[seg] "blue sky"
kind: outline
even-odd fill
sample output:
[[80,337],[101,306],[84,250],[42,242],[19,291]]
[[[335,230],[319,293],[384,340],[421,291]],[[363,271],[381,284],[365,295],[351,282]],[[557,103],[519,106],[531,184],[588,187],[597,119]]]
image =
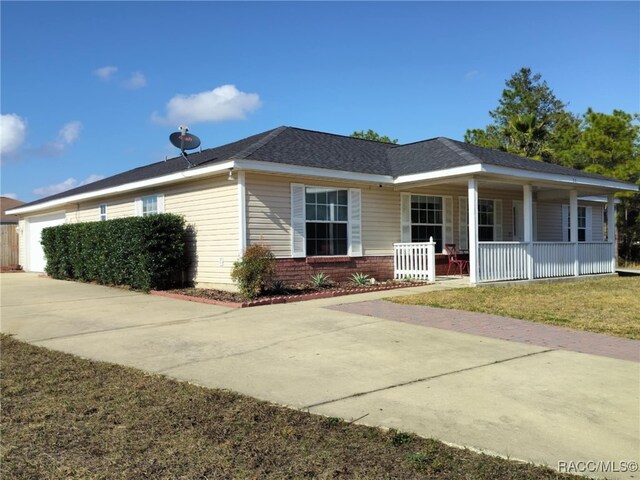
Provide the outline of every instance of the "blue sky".
[[203,148],[213,147],[282,125],[346,134],[371,128],[405,143],[438,136],[462,139],[467,128],[485,127],[490,121],[488,111],[495,108],[506,79],[525,65],[540,73],[573,113],[582,113],[589,107],[609,114],[613,109],[640,112],[640,2],[406,2],[223,3],[209,2],[2,2],[1,7],[2,192],[29,201],[105,176],[176,155],[167,138],[184,121],[201,140]]

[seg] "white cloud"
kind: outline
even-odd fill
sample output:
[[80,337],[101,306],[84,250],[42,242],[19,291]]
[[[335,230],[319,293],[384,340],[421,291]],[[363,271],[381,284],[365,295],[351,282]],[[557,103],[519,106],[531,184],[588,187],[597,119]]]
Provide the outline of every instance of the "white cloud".
[[156,111],[152,115],[152,121],[163,124],[177,125],[181,123],[218,122],[236,119],[244,119],[246,115],[256,110],[262,105],[258,94],[241,92],[233,85],[223,85],[212,90],[190,95],[176,95],[166,104],[166,116],[162,117]]
[[106,177],[104,175],[96,174],[92,174],[79,184],[81,185],[85,185],[102,179]]
[[26,137],[26,121],[16,114],[2,114],[0,117],[0,154],[3,155],[9,154],[15,152],[23,143]]
[[476,70],[471,70],[465,74],[465,80],[471,80],[478,77],[480,73],[480,71]]
[[93,71],[93,74],[97,76],[103,80],[109,80],[118,70],[118,68],[114,66],[104,66]]
[[132,74],[131,77],[124,82],[124,87],[131,89],[137,89],[146,86],[147,82],[146,78],[142,72],[138,71]]
[[31,192],[35,195],[41,197],[53,195],[84,185],[94,182],[101,179],[106,178],[102,175],[97,174],[93,174],[80,182],[72,177],[69,178],[59,183],[37,188]]
[[16,193],[2,193],[1,196],[6,198],[17,199],[18,197]]
[[33,194],[41,197],[46,196],[53,195],[73,188],[78,185],[78,181],[75,178],[71,177],[59,183],[37,188],[32,191]]
[[78,121],[67,122],[59,131],[56,141],[49,142],[34,150],[34,154],[41,156],[54,156],[61,155],[69,145],[73,144],[79,138],[82,127],[82,123]]
[[73,121],[65,124],[60,130],[58,136],[58,140],[64,144],[69,145],[75,142],[79,138],[80,132],[82,128],[82,123],[78,121]]

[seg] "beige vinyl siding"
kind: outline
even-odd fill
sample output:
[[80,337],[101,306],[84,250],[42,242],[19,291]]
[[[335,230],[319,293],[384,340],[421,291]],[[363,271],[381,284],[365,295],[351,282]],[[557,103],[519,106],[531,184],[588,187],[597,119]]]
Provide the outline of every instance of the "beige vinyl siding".
[[[555,203],[537,203],[537,234],[536,241],[547,242],[563,242],[562,221],[562,204],[568,204],[568,201]],[[603,205],[596,203],[579,202],[579,206],[589,206],[592,210],[592,241],[596,242],[604,240],[604,228]]]
[[[113,219],[135,216],[135,199],[142,196],[156,194],[164,194],[165,212],[183,215],[187,224],[193,228],[194,236],[188,246],[195,260],[192,273],[195,282],[200,285],[232,286],[230,271],[239,254],[239,233],[238,190],[237,182],[229,182],[226,176],[218,176],[202,180],[175,185],[144,190],[129,194],[110,197],[77,204],[66,209],[66,221],[70,223],[99,221],[99,206],[107,203],[107,219]],[[24,235],[20,235],[21,261],[24,266]]]
[[238,187],[237,182],[229,182],[226,177],[219,177],[166,189],[162,192],[158,190],[156,193],[165,193],[165,212],[183,215],[188,225],[192,226],[195,234],[189,247],[195,254],[197,261],[195,268],[195,282],[199,285],[231,285],[230,272],[239,255],[239,232]]
[[537,203],[536,207],[537,225],[537,232],[536,241],[547,242],[563,242],[562,227],[562,203]]
[[248,244],[261,243],[268,245],[277,257],[291,257],[291,230],[290,226],[291,214],[290,183],[303,183],[309,186],[323,186],[341,188],[361,188],[362,201],[361,220],[363,244],[363,252],[364,256],[391,255],[393,251],[392,243],[400,241],[400,194],[389,187],[381,188],[377,185],[336,182],[271,175],[246,173],[247,208],[247,236]]
[[247,245],[259,243],[266,245],[270,248],[276,257],[291,257],[291,216],[290,183],[298,180],[270,175],[257,174],[247,172],[245,178],[247,221]]
[[368,187],[362,189],[362,227],[363,249],[364,255],[373,256],[393,255],[393,243],[400,242],[401,238],[401,207],[400,192],[374,186],[370,188]]
[[[261,243],[268,245],[277,257],[291,257],[291,233],[290,224],[291,212],[290,183],[301,183],[311,186],[330,186],[340,188],[360,188],[362,196],[362,222],[363,254],[367,256],[384,256],[393,254],[393,243],[399,242],[401,237],[400,192],[386,186],[381,188],[377,185],[327,181],[295,177],[250,173],[246,173],[247,208],[247,236],[248,244]],[[458,221],[459,217],[459,197],[469,194],[465,185],[454,186],[445,184],[430,187],[407,189],[407,192],[424,195],[449,196],[453,197],[453,219],[454,243],[459,243]],[[512,201],[522,199],[522,193],[517,191],[481,189],[480,198],[503,200],[503,240],[512,239]]]
[[135,205],[134,200],[138,195],[127,194],[114,197],[109,197],[94,201],[77,204],[75,208],[68,208],[66,214],[66,219],[68,223],[88,222],[99,221],[99,206],[102,204],[107,204],[107,219],[111,219],[129,217],[135,215]]

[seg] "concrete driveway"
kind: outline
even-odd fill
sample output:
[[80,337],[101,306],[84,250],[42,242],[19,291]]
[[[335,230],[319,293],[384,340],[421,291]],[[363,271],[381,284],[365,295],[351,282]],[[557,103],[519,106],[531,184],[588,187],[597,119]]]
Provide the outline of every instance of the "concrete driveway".
[[428,287],[237,310],[146,295],[118,289],[45,279],[29,274],[3,274],[1,278],[1,330],[28,342],[90,358],[122,364],[212,387],[226,388],[266,400],[366,424],[390,427],[505,456],[557,467],[559,461],[586,470],[582,473],[615,478],[640,478],[636,472],[620,472],[620,462],[638,461],[640,449],[640,363],[489,338],[327,309],[326,306],[403,294]]

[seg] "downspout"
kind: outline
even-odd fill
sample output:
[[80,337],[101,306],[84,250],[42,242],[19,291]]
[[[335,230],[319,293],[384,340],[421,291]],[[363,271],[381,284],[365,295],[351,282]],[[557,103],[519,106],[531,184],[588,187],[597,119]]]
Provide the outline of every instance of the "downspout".
[[238,201],[238,224],[239,246],[239,257],[242,257],[247,246],[247,226],[246,203],[245,173],[244,171],[238,171],[237,189]]

